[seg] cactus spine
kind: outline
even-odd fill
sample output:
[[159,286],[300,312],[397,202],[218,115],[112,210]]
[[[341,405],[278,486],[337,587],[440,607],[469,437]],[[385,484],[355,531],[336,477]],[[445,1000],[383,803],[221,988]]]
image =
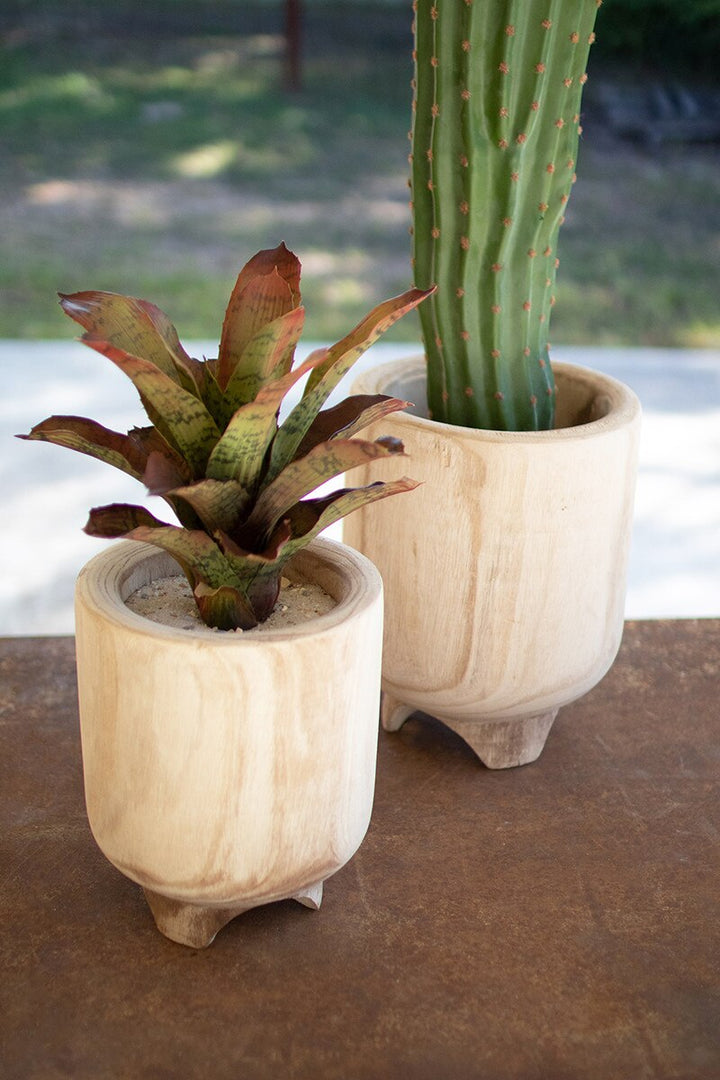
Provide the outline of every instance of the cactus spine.
[[420,311],[428,368],[428,404],[434,419],[470,427],[506,430],[538,430],[553,427],[554,387],[547,338],[557,264],[557,238],[574,178],[579,132],[579,108],[598,0],[415,0],[415,65],[411,167],[414,275],[419,288],[437,284],[437,292]]

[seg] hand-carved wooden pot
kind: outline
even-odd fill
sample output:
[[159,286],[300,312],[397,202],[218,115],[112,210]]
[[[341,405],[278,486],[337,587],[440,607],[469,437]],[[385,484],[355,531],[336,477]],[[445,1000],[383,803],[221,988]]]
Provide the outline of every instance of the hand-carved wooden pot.
[[94,836],[103,853],[121,872],[142,885],[159,930],[172,939],[198,948],[209,944],[225,923],[244,910],[287,897],[317,909],[324,881],[351,858],[367,832],[373,800],[377,742],[382,640],[382,583],[374,567],[355,551],[329,541],[315,541],[290,563],[285,573],[293,580],[315,580],[338,601],[333,610],[293,629],[209,634],[163,627],[128,610],[123,600],[140,585],[178,570],[176,563],[159,550],[133,542],[119,543],[92,559],[79,576],[76,591],[76,633],[82,747],[87,811]]
[[[639,443],[640,405],[631,390],[611,378],[573,365],[556,364],[558,429],[531,433],[480,431],[433,422],[419,414],[399,413],[383,419],[383,431],[401,438],[411,459],[381,466],[382,479],[406,472],[423,484],[406,500],[389,500],[358,512],[345,523],[344,540],[370,557],[383,576],[386,600],[382,721],[387,730],[396,730],[413,711],[429,712],[460,734],[490,768],[505,768],[537,759],[559,707],[580,697],[598,682],[615,659],[622,635],[626,574]],[[372,369],[354,383],[356,393],[387,393],[412,401],[422,410],[425,397],[423,359],[417,358]]]

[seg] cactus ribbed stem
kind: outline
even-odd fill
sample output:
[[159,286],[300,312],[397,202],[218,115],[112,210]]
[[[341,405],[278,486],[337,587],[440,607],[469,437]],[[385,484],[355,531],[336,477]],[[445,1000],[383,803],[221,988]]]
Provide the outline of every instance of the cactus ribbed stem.
[[415,67],[411,168],[414,269],[418,287],[438,286],[437,292],[420,311],[428,363],[428,398],[431,414],[437,419],[466,426],[505,430],[535,430],[553,427],[554,387],[547,342],[557,264],[557,237],[575,174],[581,93],[599,0],[417,0],[415,7]]

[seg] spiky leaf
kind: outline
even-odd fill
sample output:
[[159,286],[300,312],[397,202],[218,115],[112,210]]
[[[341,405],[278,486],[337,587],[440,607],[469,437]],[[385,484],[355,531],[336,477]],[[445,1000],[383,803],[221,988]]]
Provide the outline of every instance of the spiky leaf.
[[296,456],[297,450],[316,416],[331,393],[357,360],[382,333],[434,291],[412,289],[375,307],[355,328],[351,333],[329,349],[325,361],[315,369],[308,382],[302,399],[282,424],[273,445],[269,474],[274,478]]
[[163,436],[186,460],[194,477],[202,475],[213,447],[220,437],[220,432],[214,420],[201,400],[181,387],[153,363],[114,347],[104,339],[95,339],[85,335],[85,343],[105,355],[129,377],[137,389],[149,418]]
[[248,344],[265,326],[300,305],[300,262],[282,243],[275,249],[261,251],[248,262],[239,275],[234,288],[225,314],[218,357],[218,383],[224,391],[237,369],[241,368],[240,378],[244,374],[243,355]]
[[399,440],[383,439],[372,442],[355,439],[325,441],[312,449],[305,457],[295,460],[261,493],[248,520],[247,527],[267,536],[286,511],[305,496],[332,478],[369,461],[403,452],[403,445]]
[[43,441],[70,448],[111,465],[137,479],[141,479],[147,464],[148,452],[145,446],[130,433],[126,435],[113,431],[91,420],[74,416],[53,416],[34,426],[27,435],[18,435],[20,439]]
[[324,498],[303,500],[288,511],[287,516],[293,535],[283,549],[283,558],[287,560],[321,532],[357,509],[393,495],[411,491],[420,484],[406,476],[395,481],[382,482],[378,481],[365,487],[339,489]]
[[318,444],[330,438],[350,438],[371,424],[377,422],[393,412],[407,408],[411,403],[384,395],[352,395],[333,407],[322,411],[316,417],[296,452],[296,457],[302,457]]
[[217,543],[203,531],[185,529],[162,522],[144,508],[128,504],[112,504],[92,509],[84,531],[89,535],[104,538],[126,538],[147,542],[163,549],[178,562],[193,585],[202,580],[212,587],[218,587],[232,581],[232,572]]
[[170,378],[189,389],[198,384],[200,365],[187,354],[181,344],[175,327],[161,310],[147,301],[110,292],[85,291],[72,294],[59,294],[62,309],[88,332],[82,339],[106,340],[109,345],[133,356],[143,357],[154,364]]
[[277,431],[277,415],[284,397],[294,384],[323,359],[321,353],[314,353],[302,364],[287,374],[265,385],[257,394],[255,400],[239,408],[230,420],[221,438],[213,450],[207,465],[207,475],[217,480],[236,479],[250,490],[256,487],[267,449]]
[[181,499],[188,504],[197,515],[206,531],[212,535],[219,531],[231,533],[248,503],[249,495],[246,489],[236,481],[219,481],[212,479],[205,479],[191,485],[178,488],[168,493],[175,499]]
[[240,361],[228,381],[224,394],[224,400],[227,411],[226,420],[239,407],[253,400],[262,386],[270,379],[283,376],[290,370],[296,345],[300,338],[304,322],[304,309],[300,307],[286,313],[265,326],[251,339],[244,350]]

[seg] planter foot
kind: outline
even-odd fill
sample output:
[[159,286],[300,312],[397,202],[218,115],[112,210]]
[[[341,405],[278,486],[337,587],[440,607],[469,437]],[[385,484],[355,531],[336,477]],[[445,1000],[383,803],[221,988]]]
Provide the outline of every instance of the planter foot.
[[558,710],[556,709],[531,717],[505,720],[485,720],[441,719],[444,724],[459,735],[469,745],[486,767],[493,769],[509,768],[530,763],[536,760],[542,751]]
[[323,894],[323,882],[320,881],[301,890],[290,898],[296,901],[304,906],[313,910],[318,910],[321,905]]
[[407,719],[417,710],[414,707],[394,698],[386,692],[382,692],[381,709],[380,715],[381,723],[384,730],[391,732],[399,730]]
[[197,949],[205,948],[211,944],[218,932],[234,918],[247,910],[247,906],[205,907],[173,900],[160,895],[148,889],[143,890],[158,929],[163,935],[176,942]]
[[[148,889],[142,889],[158,929],[163,935],[176,942],[197,949],[205,948],[211,944],[219,931],[237,916],[250,909],[245,905],[233,905],[226,907],[209,907],[172,900]],[[309,909],[318,910],[321,905],[323,893],[323,880],[302,889],[288,898],[296,901]]]

